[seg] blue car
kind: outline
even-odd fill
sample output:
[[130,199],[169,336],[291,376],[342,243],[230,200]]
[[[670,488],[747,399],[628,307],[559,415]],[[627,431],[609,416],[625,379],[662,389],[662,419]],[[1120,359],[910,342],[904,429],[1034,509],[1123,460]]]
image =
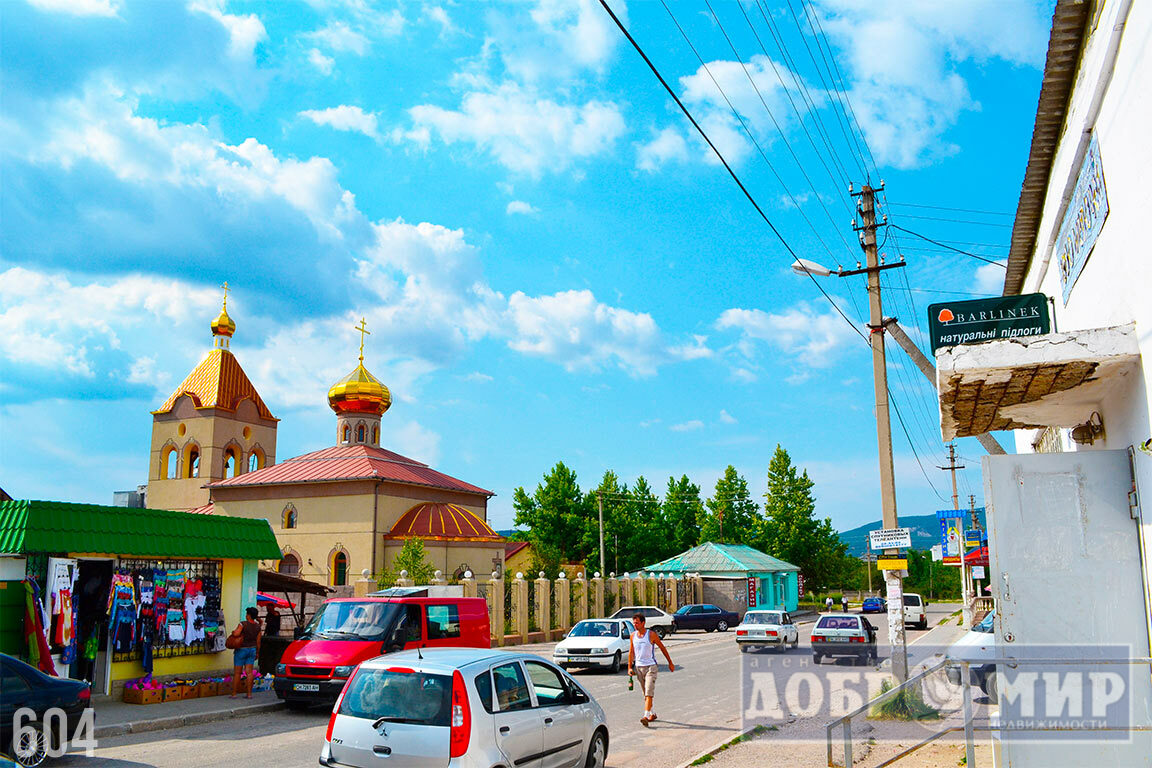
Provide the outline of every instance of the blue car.
[[884,613],[886,610],[886,605],[883,599],[876,597],[869,597],[864,599],[862,606],[862,613]]

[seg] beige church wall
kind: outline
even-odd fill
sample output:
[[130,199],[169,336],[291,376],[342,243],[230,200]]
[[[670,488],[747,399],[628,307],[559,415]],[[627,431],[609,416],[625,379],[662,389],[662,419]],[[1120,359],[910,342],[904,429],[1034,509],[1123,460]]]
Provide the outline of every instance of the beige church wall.
[[[425,540],[426,560],[443,573],[445,578],[451,578],[458,568],[465,564],[471,569],[478,579],[488,577],[494,569],[502,571],[504,546],[502,542],[495,545],[484,545],[473,542],[464,542]],[[384,545],[385,568],[390,570],[403,545],[403,541],[395,540],[387,540]]]

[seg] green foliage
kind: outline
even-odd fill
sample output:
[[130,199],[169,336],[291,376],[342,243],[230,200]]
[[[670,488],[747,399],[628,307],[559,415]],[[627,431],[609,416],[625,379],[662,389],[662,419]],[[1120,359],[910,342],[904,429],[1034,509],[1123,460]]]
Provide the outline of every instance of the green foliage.
[[815,518],[815,500],[812,494],[814,484],[805,471],[798,473],[787,452],[778,444],[768,469],[764,514],[753,545],[774,556],[798,566],[805,577],[807,585],[819,591],[835,584],[842,585],[844,576],[856,568],[856,560],[847,554],[847,545],[842,543],[828,518]]
[[726,469],[723,477],[718,480],[712,497],[707,500],[700,524],[700,541],[735,544],[755,544],[760,518],[759,508],[751,498],[746,480],[730,464]]
[[671,550],[669,557],[685,551],[700,544],[700,519],[705,510],[700,495],[700,487],[692,483],[685,474],[678,480],[669,476],[664,501],[665,519],[667,526],[665,535],[670,539],[667,548]]
[[909,576],[904,580],[904,591],[922,594],[930,599],[961,599],[961,587],[960,568],[931,560],[931,553],[927,551],[908,551]]
[[[940,718],[940,711],[924,702],[921,690],[917,685],[904,689],[892,697],[872,707],[867,718],[872,719],[908,721],[935,720]],[[893,689],[891,681],[883,680],[881,687],[881,695]]]
[[575,472],[559,461],[531,496],[521,486],[513,493],[514,525],[528,528],[527,536],[541,562],[545,564],[583,561],[588,554],[587,537],[589,527],[596,525],[595,511],[588,499],[580,490]]
[[394,586],[402,570],[408,572],[408,578],[412,580],[415,585],[425,585],[430,583],[435,573],[435,567],[426,560],[426,550],[423,540],[417,537],[413,537],[406,540],[403,546],[393,561],[392,568],[384,571],[378,578],[377,584],[379,588],[383,589]]

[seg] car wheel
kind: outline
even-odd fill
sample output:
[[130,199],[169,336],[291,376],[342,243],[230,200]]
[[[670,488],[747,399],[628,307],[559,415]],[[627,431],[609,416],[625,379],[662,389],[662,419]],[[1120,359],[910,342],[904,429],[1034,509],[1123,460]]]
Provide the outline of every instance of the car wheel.
[[17,765],[33,768],[44,763],[47,758],[48,743],[46,734],[40,728],[30,727],[25,729],[25,734],[13,736],[13,754]]
[[614,655],[610,670],[611,674],[616,674],[620,671],[621,665],[621,652],[617,651]]
[[820,664],[823,658],[822,654],[814,653],[813,658],[814,664]]
[[653,627],[653,630],[656,634],[658,638],[662,639],[666,636],[666,631],[665,627],[661,626]]
[[585,764],[585,768],[602,768],[605,766],[607,751],[607,742],[606,737],[603,731],[597,730],[594,734],[590,745],[588,755]]
[[749,652],[749,646],[742,644],[740,646],[740,652],[745,653]]
[[799,645],[798,634],[793,640],[791,644],[791,648],[794,650],[798,648]]
[[988,697],[990,704],[998,704],[998,694],[997,675],[994,669],[985,673],[983,683],[981,687]]
[[722,632],[727,632],[729,626],[726,620],[720,620],[717,625],[717,629]]

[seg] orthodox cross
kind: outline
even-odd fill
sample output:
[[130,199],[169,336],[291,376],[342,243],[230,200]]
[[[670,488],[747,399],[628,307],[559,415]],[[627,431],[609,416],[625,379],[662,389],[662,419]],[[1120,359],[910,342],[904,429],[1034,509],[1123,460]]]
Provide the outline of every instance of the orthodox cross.
[[363,357],[364,339],[365,335],[370,335],[371,332],[366,329],[366,320],[362,317],[359,325],[354,328],[361,333],[359,361],[363,363]]

